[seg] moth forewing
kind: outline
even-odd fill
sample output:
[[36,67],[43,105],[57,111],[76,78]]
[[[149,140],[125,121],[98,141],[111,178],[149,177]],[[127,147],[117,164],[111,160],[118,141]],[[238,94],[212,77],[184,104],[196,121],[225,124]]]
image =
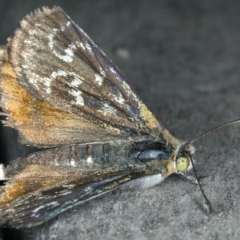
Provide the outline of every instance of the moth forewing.
[[[92,132],[87,142],[92,142],[96,141],[96,136],[103,140],[105,139],[110,140],[109,136],[120,139],[135,136],[141,134],[152,134],[156,137],[161,130],[161,126],[153,115],[134,92],[127,83],[123,75],[118,69],[93,42],[82,29],[81,29],[67,16],[63,10],[57,7],[50,9],[45,7],[42,11],[38,9],[35,14],[27,15],[21,22],[21,28],[17,29],[14,36],[8,43],[9,51],[8,58],[16,76],[18,84],[22,85],[32,97],[42,100],[57,109],[77,116],[75,127],[77,132],[79,126],[80,130],[78,139],[66,139],[65,144],[83,142],[84,134]],[[22,131],[25,138],[29,138],[30,133]],[[39,116],[32,116],[33,121],[37,121]],[[46,112],[46,119],[49,116],[50,112]],[[33,106],[34,109],[38,109],[38,106]],[[33,54],[36,52],[41,52],[41,54]],[[67,130],[63,135],[69,134]],[[18,119],[12,119],[17,123]],[[64,119],[70,118],[67,115]],[[57,133],[53,132],[53,136]],[[84,126],[81,130],[81,125]]]

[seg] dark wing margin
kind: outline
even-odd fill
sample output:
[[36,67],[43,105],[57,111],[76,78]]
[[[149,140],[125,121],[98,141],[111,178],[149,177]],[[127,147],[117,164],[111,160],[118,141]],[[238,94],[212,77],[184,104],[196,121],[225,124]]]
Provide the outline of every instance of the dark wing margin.
[[[162,127],[153,115],[132,90],[126,81],[123,75],[118,69],[92,41],[81,28],[78,27],[65,13],[61,8],[57,7],[50,9],[45,7],[41,10],[37,10],[33,13],[26,16],[21,22],[21,28],[16,30],[14,37],[9,40],[8,46],[9,52],[7,61],[12,68],[17,80],[33,97],[46,102],[59,110],[75,115],[81,123],[85,121],[106,131],[107,128],[114,128],[115,134],[120,136],[130,132],[158,135],[162,131]],[[2,87],[3,95],[6,88]],[[8,96],[9,92],[4,95]]]

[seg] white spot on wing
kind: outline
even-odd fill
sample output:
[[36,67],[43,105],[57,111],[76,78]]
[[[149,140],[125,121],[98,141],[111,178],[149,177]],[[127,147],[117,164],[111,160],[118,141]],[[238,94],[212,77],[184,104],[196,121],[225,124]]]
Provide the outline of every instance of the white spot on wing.
[[[56,80],[56,78],[60,76],[64,77],[71,76],[73,77],[73,80],[68,84],[73,87],[78,87],[82,82],[83,78],[79,77],[76,73],[72,72],[66,72],[62,70],[58,70],[57,72],[52,72],[50,78],[45,77],[43,80],[44,80],[44,85],[46,88],[46,93],[50,94],[52,92],[51,87],[51,82],[55,80]],[[37,85],[37,81],[35,79],[31,79],[30,82],[35,85]],[[36,81],[33,81],[34,80]]]
[[67,75],[68,74],[64,71],[60,70],[56,72],[52,72],[51,77],[49,78],[46,77],[42,80],[44,80],[43,84],[45,85],[46,89],[46,93],[50,94],[52,91],[51,86],[51,82],[57,78],[55,77],[61,76],[66,77]]
[[115,95],[111,94],[111,97],[113,97],[115,101],[121,104],[122,104],[126,101],[125,100],[120,92],[119,93]]
[[54,38],[53,34],[49,34],[48,37],[49,41],[48,45],[50,49],[53,49],[54,46],[53,41],[53,36]]
[[37,78],[29,78],[29,82],[35,86],[37,90],[38,89],[39,91],[39,86],[37,85],[38,83]]
[[92,187],[91,186],[87,186],[87,188],[86,186],[84,190],[87,192],[91,192],[92,191]]
[[55,201],[53,202],[47,203],[43,205],[41,205],[41,206],[37,208],[32,211],[34,214],[38,212],[40,211],[38,210],[40,210],[47,207],[52,206],[59,206],[59,203]]
[[71,95],[75,97],[75,101],[77,105],[85,106],[84,105],[84,100],[82,96],[81,97],[82,92],[78,90],[77,91],[73,89],[72,88],[69,92]]
[[35,35],[36,31],[37,30],[30,30],[28,31],[29,35]]
[[73,184],[64,184],[63,187],[69,189],[71,189],[75,187],[77,185]]
[[87,43],[85,44],[88,51],[88,52],[92,53],[92,49],[90,45]]
[[103,77],[98,74],[95,74],[95,80],[99,86],[101,86],[103,82]]
[[24,43],[31,45],[32,43],[32,41],[28,40],[24,40]]
[[23,64],[20,66],[24,69],[29,69],[29,66],[24,64]]
[[70,82],[70,86],[75,87],[77,87],[82,84],[82,80],[76,77],[75,77],[71,83]]
[[104,103],[102,107],[101,106],[101,110],[98,111],[101,111],[104,115],[111,114],[112,115],[116,113],[116,109],[111,106],[107,103]]
[[71,62],[73,61],[74,51],[75,50],[77,49],[76,45],[72,43],[63,51],[67,54],[63,55],[60,54],[54,50],[54,41],[53,43],[54,36],[53,34],[49,34],[48,37],[49,40],[48,45],[50,49],[52,49],[54,54],[60,59],[66,62]]
[[38,91],[39,89],[38,81],[39,77],[35,72],[31,72],[31,77],[29,78],[29,82],[34,85],[34,86]]
[[71,62],[73,61],[74,51],[75,50],[78,48],[73,44],[70,44],[67,49],[64,50],[65,53],[66,51],[66,55],[61,56],[61,55],[58,56],[59,58],[66,62]]
[[81,41],[80,46],[83,50],[87,50],[86,49],[82,42]]
[[24,44],[28,45],[29,49],[28,47],[28,51],[34,52],[30,50],[33,46],[34,46],[38,48],[39,46],[36,42],[34,38],[30,36],[30,39],[28,39],[24,40]]
[[116,74],[116,70],[112,67],[111,66],[110,71],[115,74]]
[[59,165],[58,160],[56,157],[54,160],[54,165],[57,166]]
[[73,193],[70,191],[63,190],[63,191],[58,192],[58,196],[62,196],[67,195]]
[[104,75],[102,76],[106,77],[106,74],[104,70],[100,67],[99,68],[101,75]]

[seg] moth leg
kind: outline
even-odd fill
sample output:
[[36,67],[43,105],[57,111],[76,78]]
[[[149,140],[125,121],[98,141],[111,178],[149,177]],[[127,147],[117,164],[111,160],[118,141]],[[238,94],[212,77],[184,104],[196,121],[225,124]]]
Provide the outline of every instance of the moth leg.
[[[197,185],[198,183],[197,184],[197,180],[194,176],[188,175],[183,174],[185,173],[179,172],[180,176],[184,177],[186,179],[192,183]],[[210,176],[200,176],[199,179],[202,179],[212,177]],[[202,184],[201,180],[200,183]]]
[[179,171],[180,176],[181,176],[185,179],[194,184],[198,185],[197,179],[193,176],[189,175],[185,175],[184,173],[180,172]]

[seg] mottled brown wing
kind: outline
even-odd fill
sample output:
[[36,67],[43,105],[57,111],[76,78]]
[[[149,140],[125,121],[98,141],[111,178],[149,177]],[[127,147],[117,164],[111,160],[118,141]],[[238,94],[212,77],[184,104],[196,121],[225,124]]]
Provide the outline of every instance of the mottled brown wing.
[[30,227],[41,224],[56,216],[60,213],[76,205],[97,197],[114,189],[128,182],[142,177],[146,175],[146,169],[128,169],[110,168],[99,171],[91,172],[82,171],[77,168],[69,167],[53,166],[38,164],[28,164],[23,170],[18,172],[14,175],[11,174],[9,182],[5,185],[0,187],[0,226],[8,226],[16,228],[26,227]]
[[7,124],[19,130],[27,143],[32,143],[36,145],[50,145],[102,141],[146,135],[158,136],[162,129],[161,125],[133,91],[127,83],[123,75],[118,69],[92,41],[81,28],[80,28],[67,16],[63,10],[57,7],[50,9],[45,7],[25,17],[21,22],[21,28],[16,30],[14,37],[9,40],[8,51],[5,55],[2,65],[1,88],[2,98],[0,103],[9,116]]

